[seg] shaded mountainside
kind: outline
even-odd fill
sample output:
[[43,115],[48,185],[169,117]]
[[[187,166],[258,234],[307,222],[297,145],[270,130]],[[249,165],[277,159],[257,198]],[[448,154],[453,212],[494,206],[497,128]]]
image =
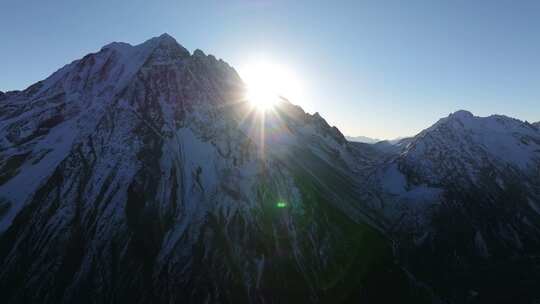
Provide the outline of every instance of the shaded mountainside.
[[380,169],[377,180],[385,197],[395,203],[386,209],[386,215],[393,219],[391,228],[400,245],[401,261],[422,280],[433,286],[438,293],[459,303],[466,302],[507,303],[511,302],[528,303],[540,297],[536,287],[540,278],[540,132],[530,124],[504,116],[476,117],[465,111],[459,111],[441,120],[415,137],[401,153]]
[[269,114],[264,123],[242,98],[243,85],[235,71],[222,61],[198,51],[191,54],[167,34],[136,46],[114,43],[67,65],[48,78],[22,91],[4,95],[0,108],[0,290],[4,303],[60,303],[171,302],[274,303],[293,302],[422,301],[428,294],[395,263],[390,240],[381,232],[376,220],[363,213],[356,176],[375,161],[349,144],[337,129],[329,126],[318,114],[310,115],[284,100],[275,113]]
[[528,303],[540,299],[536,286],[540,279],[540,130],[531,124],[503,116],[476,117],[465,111],[455,112],[414,137],[368,144],[348,141],[338,129],[329,125],[318,113],[310,115],[284,98],[269,112],[256,111],[244,98],[244,86],[233,67],[199,50],[191,53],[166,34],[135,46],[116,42],[69,64],[25,90],[0,93],[0,292],[5,303],[115,303],[119,302],[152,303],[273,303],[296,302],[331,303],[510,303]]

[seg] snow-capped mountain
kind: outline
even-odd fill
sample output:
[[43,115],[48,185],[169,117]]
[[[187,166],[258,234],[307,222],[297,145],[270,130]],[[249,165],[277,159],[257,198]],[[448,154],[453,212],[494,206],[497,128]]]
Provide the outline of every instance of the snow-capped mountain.
[[166,34],[137,45],[112,43],[61,68],[51,76],[22,91],[0,92],[0,292],[4,303],[113,303],[117,302],[224,303],[344,302],[393,303],[451,302],[491,303],[521,297],[525,303],[539,298],[535,286],[539,279],[540,233],[540,132],[536,126],[503,116],[476,117],[466,111],[455,112],[414,137],[374,144],[349,142],[338,129],[329,125],[318,113],[310,114],[283,98],[273,111],[262,113],[252,109],[244,97],[244,85],[234,69],[221,60],[197,50],[191,53]]
[[355,142],[359,142],[364,143],[373,144],[378,142],[381,141],[380,139],[363,136],[346,136],[347,140]]
[[[25,90],[2,93],[0,105],[0,290],[4,303],[37,302],[45,303],[164,302],[281,303],[285,301],[321,302],[414,299],[421,291],[394,261],[390,244],[375,220],[364,213],[356,193],[360,192],[357,177],[374,162],[367,153],[348,143],[342,134],[317,114],[311,115],[285,100],[262,121],[243,99],[243,84],[235,71],[224,62],[199,50],[191,54],[166,34],[135,46],[124,43],[113,43],[66,66]],[[397,292],[386,293],[390,286]]]
[[408,137],[410,138],[404,137],[406,138],[402,138],[393,140],[385,140],[377,142],[373,144],[372,145],[373,148],[382,153],[389,154],[398,154],[411,142],[412,138]]
[[540,264],[537,257],[540,252],[540,132],[531,124],[503,116],[477,117],[466,111],[458,111],[439,121],[413,138],[398,155],[381,167],[376,179],[386,200],[394,203],[386,205],[385,215],[392,219],[389,224],[399,242],[403,262],[416,274],[418,279],[430,282],[439,293],[456,301],[505,302],[516,296],[517,290],[521,290],[519,296],[527,302],[540,296],[530,285],[540,280]]

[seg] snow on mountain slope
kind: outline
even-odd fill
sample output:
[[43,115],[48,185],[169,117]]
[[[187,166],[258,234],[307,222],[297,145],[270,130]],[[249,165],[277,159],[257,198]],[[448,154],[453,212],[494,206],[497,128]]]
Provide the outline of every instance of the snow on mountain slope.
[[[483,118],[474,116],[470,113],[465,111],[458,111],[442,119],[407,142],[395,162],[403,173],[415,184],[427,183],[438,186],[456,182],[477,184],[486,170],[497,170],[492,173],[509,171],[527,175],[534,175],[538,170],[540,162],[540,134],[530,125],[505,116],[495,115]],[[392,168],[387,174],[393,175]]]
[[457,302],[471,301],[468,290],[475,290],[475,301],[487,303],[502,299],[509,300],[518,294],[529,302],[540,297],[529,284],[540,279],[540,264],[536,257],[540,251],[540,149],[540,132],[530,124],[504,116],[477,117],[466,111],[458,111],[439,121],[413,138],[400,153],[380,168],[373,180],[380,187],[379,198],[383,201],[381,210],[389,220],[387,225],[394,233],[401,259],[418,278],[434,287],[437,292]]
[[519,298],[527,302],[540,298],[535,283],[540,280],[540,157],[540,133],[536,126],[503,116],[476,117],[466,111],[455,112],[414,137],[372,145],[349,142],[338,129],[329,125],[318,113],[308,114],[284,98],[273,110],[262,114],[244,100],[244,85],[234,69],[221,60],[197,50],[191,54],[166,33],[136,46],[116,42],[69,64],[25,90],[0,93],[0,292],[5,303],[114,302],[260,303],[305,302],[432,302],[440,298],[448,302],[491,303]]
[[486,161],[492,164],[499,164],[528,172],[536,169],[539,161],[540,137],[535,129],[521,121],[504,116],[496,115],[483,118],[475,117],[470,113],[465,111],[458,111],[446,118],[442,119],[433,126],[416,136],[416,140],[407,147],[405,154],[410,162],[421,161],[420,166],[432,171],[423,175],[427,178],[437,178],[436,174],[443,170],[448,170],[443,174],[450,175],[455,168],[449,167],[433,168],[440,164],[444,166],[448,165],[439,161],[439,158],[450,157],[459,160],[459,164],[453,161],[453,165],[464,165],[459,172],[465,172],[469,177],[473,178],[478,175],[477,169],[481,168]]
[[[97,127],[100,120],[104,119],[110,109],[118,104],[123,108],[133,111],[116,96],[122,91],[135,74],[151,56],[153,61],[168,52],[171,57],[183,58],[190,55],[169,36],[165,35],[151,40],[135,47],[124,44],[114,43],[105,47],[98,53],[89,55],[64,67],[45,80],[34,85],[26,90],[2,103],[0,113],[1,147],[0,156],[4,163],[0,193],[11,206],[7,214],[1,218],[0,231],[5,230],[30,194],[50,176],[57,165],[68,156],[76,138],[85,137]],[[125,118],[126,123],[131,123],[129,118]],[[25,168],[19,168],[24,163]]]
[[381,139],[367,137],[365,136],[346,136],[347,140],[357,142],[372,144],[376,143],[382,140],[379,140]]
[[373,148],[382,153],[389,154],[397,154],[401,153],[404,149],[412,140],[412,138],[399,138],[401,139],[379,141],[379,142],[372,144]]
[[[396,157],[380,168],[376,179],[384,191],[399,196],[412,195],[411,191],[420,187],[429,187],[437,194],[438,190],[451,188],[455,190],[466,191],[477,188],[490,187],[497,190],[504,191],[511,188],[516,182],[525,184],[529,189],[524,194],[534,201],[538,201],[538,190],[535,186],[539,183],[540,169],[540,135],[532,125],[505,116],[495,115],[487,117],[476,117],[465,111],[458,111],[439,121],[410,140]],[[437,195],[428,198],[429,202],[442,199]]]
[[[263,120],[243,98],[243,85],[235,70],[222,61],[199,50],[191,54],[166,34],[135,46],[123,43],[113,43],[62,68],[48,78],[24,90],[3,94],[0,103],[0,289],[5,303],[32,302],[50,303],[69,302],[95,303],[110,302],[249,302],[253,303],[295,301],[326,302],[413,299],[421,291],[394,262],[389,241],[380,231],[377,221],[364,212],[358,195],[361,191],[358,179],[375,161],[370,153],[348,143],[338,129],[329,126],[318,114],[310,115],[285,100]],[[388,286],[396,292],[386,293]]]

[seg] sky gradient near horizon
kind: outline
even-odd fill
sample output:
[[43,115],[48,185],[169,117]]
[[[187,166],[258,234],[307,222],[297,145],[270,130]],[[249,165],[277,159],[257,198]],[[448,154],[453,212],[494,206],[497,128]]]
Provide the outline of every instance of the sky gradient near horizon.
[[317,111],[331,124],[337,126],[345,135],[384,138],[413,135],[453,111],[467,109],[476,115],[503,114],[532,122],[540,119],[540,1],[468,0],[380,1],[272,1],[268,0],[190,1],[156,0],[106,1],[31,0],[23,1],[5,0],[0,3],[0,91],[22,89],[46,77],[62,66],[113,41],[120,41],[137,44],[166,32],[190,51],[199,48],[239,68],[254,58],[262,58],[286,66],[302,79],[305,100],[293,101],[312,113]]

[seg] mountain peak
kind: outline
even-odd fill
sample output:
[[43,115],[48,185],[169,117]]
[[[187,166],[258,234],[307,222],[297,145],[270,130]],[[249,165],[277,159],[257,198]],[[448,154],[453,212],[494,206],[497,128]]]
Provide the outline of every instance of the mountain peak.
[[165,47],[177,47],[183,49],[185,48],[179,44],[175,38],[166,33],[165,33],[158,36],[151,38],[143,43],[142,45],[149,44],[149,45]]
[[459,110],[455,112],[450,114],[448,117],[462,119],[462,118],[469,119],[474,117],[474,115],[470,112],[466,110]]
[[120,49],[131,48],[132,46],[131,44],[123,42],[112,42],[102,47],[101,50],[112,49]]
[[449,114],[447,117],[445,117],[440,119],[434,124],[430,127],[426,129],[419,134],[418,135],[424,134],[431,131],[431,130],[435,130],[442,126],[455,126],[459,128],[459,129],[464,128],[473,124],[475,120],[481,118],[475,116],[470,112],[466,110],[459,110]]
[[164,33],[159,36],[151,39],[154,39],[159,40],[160,43],[175,45],[179,45],[179,44],[174,37],[170,36],[168,33]]
[[204,57],[206,56],[204,52],[202,50],[198,49],[196,49],[193,53],[194,56]]
[[146,50],[150,52],[155,49],[159,48],[160,49],[168,50],[169,53],[177,55],[181,57],[189,56],[189,51],[177,42],[175,38],[166,33],[162,34],[162,35],[151,38],[147,40],[142,43],[136,45],[132,45],[128,43],[122,42],[113,42],[108,44],[104,46],[101,50],[105,50],[110,49],[118,51],[122,53],[130,52],[130,50],[137,49],[142,51]]
[[[407,148],[407,153],[411,159],[424,159],[423,170],[427,168],[436,168],[430,174],[436,176],[448,162],[444,161],[448,154],[452,155],[452,165],[459,163],[459,170],[466,172],[471,176],[476,176],[482,166],[485,159],[490,159],[492,163],[504,164],[523,169],[535,167],[535,151],[540,148],[540,137],[536,129],[521,121],[504,115],[492,115],[485,117],[475,116],[468,111],[460,110],[440,120],[432,126],[424,130],[414,138],[413,142]],[[453,169],[445,168],[450,176]],[[426,159],[430,160],[430,165],[426,166]],[[470,170],[471,166],[476,169]]]
[[165,32],[166,33],[164,33],[159,36],[158,37],[158,38],[163,39],[169,40],[171,39],[175,41],[177,41],[172,36]]
[[[356,303],[357,285],[336,283],[328,292],[328,282],[392,282],[387,289],[417,292],[415,281],[394,282],[410,276],[400,271],[402,256],[406,265],[427,265],[418,271],[434,279],[447,272],[452,280],[433,281],[463,299],[470,298],[470,283],[487,269],[499,268],[499,258],[512,257],[530,248],[535,258],[540,238],[537,177],[540,164],[540,134],[537,128],[502,115],[479,117],[462,110],[451,114],[418,136],[395,143],[382,142],[372,146],[350,143],[317,112],[311,115],[285,98],[262,120],[258,113],[247,111],[242,82],[232,67],[197,49],[191,56],[171,35],[163,34],[136,45],[115,42],[70,64],[23,91],[0,93],[0,292],[5,303],[31,302],[72,303],[82,294],[92,294],[96,302],[112,299],[122,302],[137,298],[144,302],[231,302],[234,298],[244,302],[283,302],[292,298],[320,301],[333,294],[346,294],[345,300]],[[357,249],[376,248],[371,257],[358,259]],[[507,286],[503,280],[478,291],[490,299],[492,286]],[[490,265],[487,257],[498,248],[507,249]],[[506,264],[497,276],[511,282],[506,273],[514,264]],[[364,294],[377,296],[378,284],[371,284]],[[459,286],[463,269],[472,274]],[[266,290],[279,290],[278,297]],[[282,283],[274,281],[287,273]],[[398,296],[404,302],[419,302]],[[372,269],[364,277],[362,269]],[[536,264],[524,264],[534,270]]]

